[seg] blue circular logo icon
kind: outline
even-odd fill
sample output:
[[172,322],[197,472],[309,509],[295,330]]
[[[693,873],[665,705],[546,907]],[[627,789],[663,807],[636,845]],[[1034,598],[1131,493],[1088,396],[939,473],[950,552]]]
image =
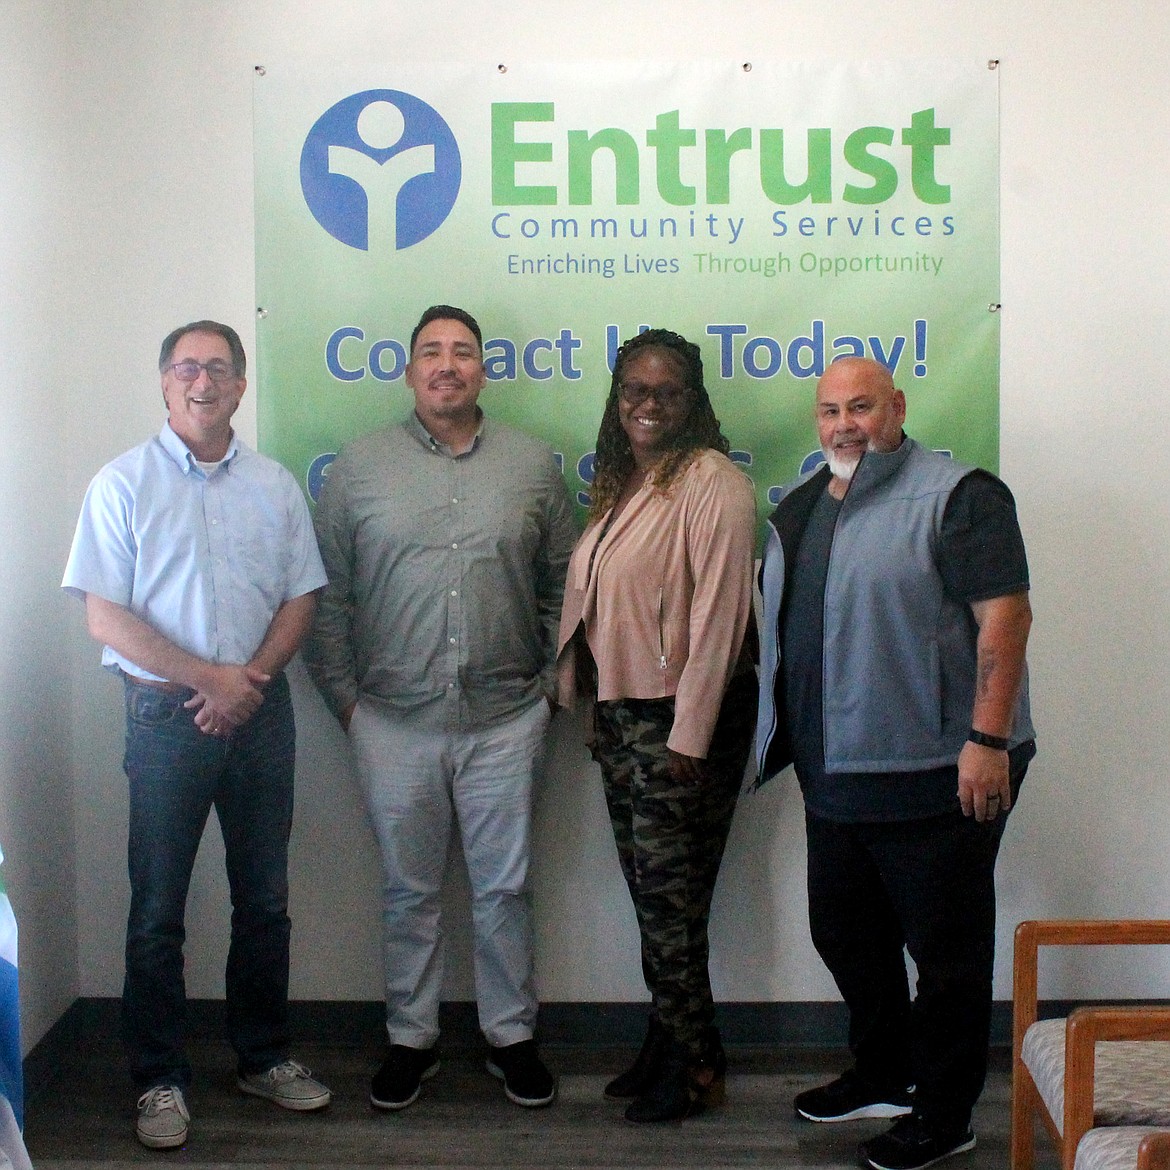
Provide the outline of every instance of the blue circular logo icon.
[[814,470],[826,462],[824,452],[819,448],[805,456],[800,465],[798,474],[803,475]]
[[317,222],[333,237],[352,248],[379,254],[411,247],[436,231],[453,208],[461,184],[461,158],[455,138],[446,122],[428,103],[402,91],[378,89],[354,94],[336,103],[316,121],[305,140],[300,159],[301,186],[306,203]]
[[306,480],[308,490],[311,500],[317,502],[328,474],[329,468],[336,457],[335,451],[319,454],[311,463],[307,471]]

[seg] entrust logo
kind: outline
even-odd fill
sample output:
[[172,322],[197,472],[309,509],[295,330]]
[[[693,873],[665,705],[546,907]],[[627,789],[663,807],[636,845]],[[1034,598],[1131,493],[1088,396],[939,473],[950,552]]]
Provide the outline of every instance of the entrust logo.
[[400,90],[367,90],[342,99],[322,114],[306,137],[300,160],[301,186],[306,203],[317,222],[333,237],[350,247],[380,255],[414,246],[437,230],[453,208],[461,183],[461,159],[456,140],[445,120],[426,102]]

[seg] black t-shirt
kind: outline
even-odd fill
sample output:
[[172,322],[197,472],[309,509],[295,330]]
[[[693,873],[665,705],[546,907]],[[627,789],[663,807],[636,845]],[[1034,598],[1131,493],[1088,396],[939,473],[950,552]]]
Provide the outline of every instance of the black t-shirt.
[[[823,611],[829,559],[836,524],[842,504],[825,490],[814,506],[796,552],[781,635],[786,712],[795,755],[794,765],[808,809],[817,816],[841,822],[894,821],[937,815],[957,808],[957,766],[906,772],[825,773],[824,764],[823,683]],[[1012,495],[1004,483],[983,470],[974,470],[957,484],[946,505],[940,529],[937,568],[949,597],[968,604],[1017,592],[1029,587],[1027,562]],[[1030,758],[1032,746],[1015,749]],[[972,615],[972,638],[976,629]]]

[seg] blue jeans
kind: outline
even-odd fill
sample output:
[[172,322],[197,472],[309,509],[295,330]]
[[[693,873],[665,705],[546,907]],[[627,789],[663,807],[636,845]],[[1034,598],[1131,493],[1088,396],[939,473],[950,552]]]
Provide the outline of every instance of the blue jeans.
[[186,1006],[183,972],[184,912],[194,860],[211,807],[215,806],[224,842],[232,906],[231,939],[226,971],[227,1030],[242,1074],[263,1072],[287,1057],[289,939],[287,852],[293,809],[295,726],[288,682],[282,673],[271,680],[258,713],[226,740],[206,735],[194,725],[194,713],[182,706],[193,692],[164,690],[125,678],[127,726],[124,766],[129,782],[129,869],[131,901],[126,940],[126,970],[123,995],[123,1032],[135,1084],[144,1089],[161,1083],[187,1088],[192,1072],[184,1047]]

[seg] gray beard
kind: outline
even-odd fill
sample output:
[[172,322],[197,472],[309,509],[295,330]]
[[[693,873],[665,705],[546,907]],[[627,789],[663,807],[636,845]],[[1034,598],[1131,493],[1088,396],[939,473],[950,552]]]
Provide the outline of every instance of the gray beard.
[[842,460],[828,450],[821,448],[832,475],[839,480],[848,483],[851,479],[861,459],[849,462]]

